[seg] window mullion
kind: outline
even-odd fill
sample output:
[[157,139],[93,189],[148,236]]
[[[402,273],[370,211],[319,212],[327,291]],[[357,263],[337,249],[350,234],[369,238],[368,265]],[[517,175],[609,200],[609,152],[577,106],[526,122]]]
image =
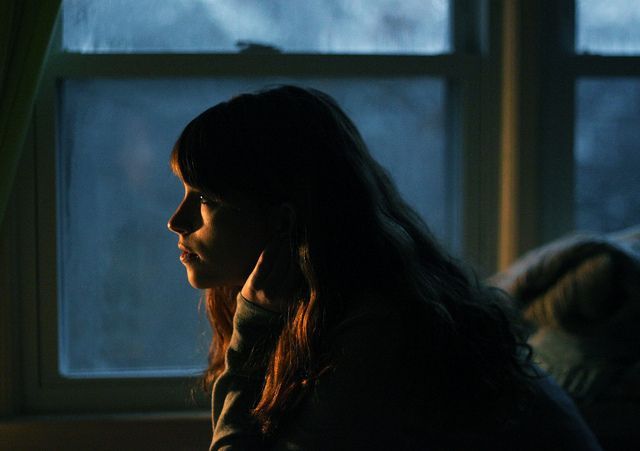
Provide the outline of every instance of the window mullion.
[[573,57],[574,51],[575,17],[575,5],[573,1],[557,2],[544,0],[544,9],[541,13],[541,45],[544,61],[541,60],[541,90],[543,94],[540,111],[541,132],[539,187],[539,198],[537,203],[541,206],[538,241],[542,244],[574,229],[574,188],[575,184],[573,148],[574,142],[574,118],[575,74],[563,70],[563,66]]
[[407,76],[428,75],[461,78],[477,71],[480,64],[480,57],[472,55],[437,55],[433,56],[411,55],[332,55],[310,54],[249,55],[239,54],[91,54],[61,53],[53,57],[49,65],[51,71],[61,78],[84,77],[101,77],[136,78],[226,76],[270,76],[274,75],[351,77],[366,76]]
[[640,76],[640,56],[607,56],[585,55],[573,55],[563,60],[561,71],[571,74],[575,78],[582,76]]

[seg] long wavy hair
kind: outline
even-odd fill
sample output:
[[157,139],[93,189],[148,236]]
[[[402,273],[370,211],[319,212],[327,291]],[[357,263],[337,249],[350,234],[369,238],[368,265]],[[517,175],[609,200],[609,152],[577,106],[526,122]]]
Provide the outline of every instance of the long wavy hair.
[[[262,392],[252,412],[266,434],[274,431],[287,413],[291,412],[325,370],[332,367],[332,358],[325,345],[326,337],[340,320],[357,287],[367,287],[392,304],[397,311],[419,317],[424,324],[425,353],[431,354],[450,387],[462,399],[508,406],[526,392],[528,350],[497,293],[481,285],[440,248],[419,215],[402,199],[385,169],[373,159],[356,127],[331,97],[320,91],[292,86],[283,86],[239,96],[208,109],[190,122],[180,136],[171,154],[172,169],[188,184],[223,197],[228,193],[242,193],[266,204],[290,203],[296,218],[291,235],[291,247],[304,280],[301,289],[291,293],[283,327],[274,349],[267,354],[267,371]],[[231,335],[237,288],[221,287],[207,290],[206,305],[213,332],[204,384],[208,390],[225,367],[224,357]]]

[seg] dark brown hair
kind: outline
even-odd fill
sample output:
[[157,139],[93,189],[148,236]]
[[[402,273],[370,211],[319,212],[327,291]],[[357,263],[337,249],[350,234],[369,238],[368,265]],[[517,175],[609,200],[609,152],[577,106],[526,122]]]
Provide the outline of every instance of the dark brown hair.
[[[425,346],[433,348],[435,359],[457,390],[497,403],[511,404],[526,385],[526,373],[520,349],[527,351],[496,294],[467,276],[460,266],[441,249],[420,217],[400,196],[386,171],[372,158],[357,129],[332,98],[317,90],[283,86],[251,94],[244,94],[210,108],[190,122],[180,136],[171,155],[172,168],[187,184],[221,196],[232,192],[245,193],[264,203],[290,202],[297,219],[292,234],[292,247],[305,282],[299,291],[290,294],[289,310],[275,348],[268,356],[268,369],[262,394],[253,411],[266,432],[274,431],[282,418],[294,408],[318,376],[331,365],[331,356],[323,345],[326,335],[339,320],[355,287],[366,286],[398,304],[397,309],[420,317],[426,327]],[[207,388],[224,369],[224,354],[230,340],[237,290],[218,288],[208,290],[205,302],[214,333],[205,381]]]

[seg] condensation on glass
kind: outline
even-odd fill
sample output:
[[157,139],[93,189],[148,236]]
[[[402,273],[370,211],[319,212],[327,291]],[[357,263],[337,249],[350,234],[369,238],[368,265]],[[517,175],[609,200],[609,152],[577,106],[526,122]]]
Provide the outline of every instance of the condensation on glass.
[[584,78],[578,80],[576,90],[576,118],[575,141],[576,185],[576,227],[581,230],[601,232],[610,232],[620,230],[640,223],[640,78]]
[[209,331],[197,310],[199,293],[190,288],[180,271],[175,240],[168,233],[166,226],[171,207],[181,199],[181,186],[172,175],[167,163],[168,150],[176,134],[176,115],[182,116],[196,112],[178,101],[174,103],[175,113],[167,107],[158,108],[159,99],[176,97],[161,91],[150,92],[146,82],[129,85],[95,81],[67,81],[61,87],[61,138],[58,156],[58,258],[60,333],[60,370],[66,376],[86,376],[136,372],[140,374],[188,374],[202,369],[207,345],[202,337]]
[[[235,94],[287,79],[195,79],[191,80],[67,80],[62,84],[61,146],[58,152],[59,213],[58,218],[60,334],[60,367],[66,376],[188,374],[204,366],[209,333],[203,313],[198,314],[198,293],[188,286],[184,269],[178,259],[177,238],[165,228],[168,219],[182,197],[182,186],[169,171],[168,160],[171,147],[186,122],[204,109]],[[306,79],[294,81],[330,92],[344,107],[361,130],[375,157],[389,170],[403,194],[451,247],[459,240],[451,234],[456,206],[445,200],[453,188],[445,150],[445,80],[432,78],[327,80]]]
[[193,0],[189,1],[161,0],[65,0],[63,11],[63,44],[66,50],[91,53],[96,52],[236,52],[253,43],[252,49],[275,49],[284,52],[327,53],[387,53],[432,54],[449,52],[449,0],[333,0],[311,1],[271,0]]
[[576,0],[576,52],[606,55],[625,55],[640,54],[640,1],[636,0]]

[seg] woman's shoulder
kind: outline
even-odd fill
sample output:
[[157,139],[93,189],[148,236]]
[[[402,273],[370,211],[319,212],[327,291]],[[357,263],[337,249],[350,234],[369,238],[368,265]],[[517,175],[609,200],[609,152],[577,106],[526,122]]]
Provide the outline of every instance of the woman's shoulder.
[[407,312],[406,302],[392,297],[370,292],[363,292],[352,296],[345,304],[342,315],[335,321],[335,325],[331,327],[328,336],[328,342],[333,350],[338,349],[344,352],[351,352],[366,356],[373,353],[379,360],[401,350],[409,342],[413,340],[416,330],[426,326],[425,321],[416,321],[416,317],[410,317]]
[[338,387],[345,390],[345,396],[358,396],[387,407],[391,411],[399,405],[406,410],[411,405],[416,404],[416,412],[423,408],[431,377],[428,361],[430,353],[421,337],[427,325],[407,316],[395,303],[398,300],[386,298],[376,294],[362,294],[345,312],[343,318],[332,328],[327,341],[327,350],[331,367],[328,375],[323,382],[329,386]]
[[537,437],[537,440],[562,445],[559,449],[594,450],[601,449],[595,436],[586,423],[575,404],[562,388],[554,381],[552,377],[543,373],[540,369],[540,374],[533,381],[535,396],[529,408],[521,420],[519,427],[520,430],[526,429],[530,433],[521,435]]
[[292,434],[309,436],[318,434],[338,440],[341,445],[334,449],[345,449],[344,444],[352,445],[350,449],[383,449],[376,446],[386,443],[385,449],[415,449],[401,443],[415,444],[418,437],[422,437],[425,423],[422,413],[424,409],[424,399],[415,391],[427,384],[427,380],[416,365],[410,363],[411,355],[406,350],[406,332],[402,328],[402,320],[391,304],[376,296],[363,294],[344,310],[344,314],[331,330],[327,338],[328,345],[329,367],[313,382],[313,388],[299,408],[289,430]]

